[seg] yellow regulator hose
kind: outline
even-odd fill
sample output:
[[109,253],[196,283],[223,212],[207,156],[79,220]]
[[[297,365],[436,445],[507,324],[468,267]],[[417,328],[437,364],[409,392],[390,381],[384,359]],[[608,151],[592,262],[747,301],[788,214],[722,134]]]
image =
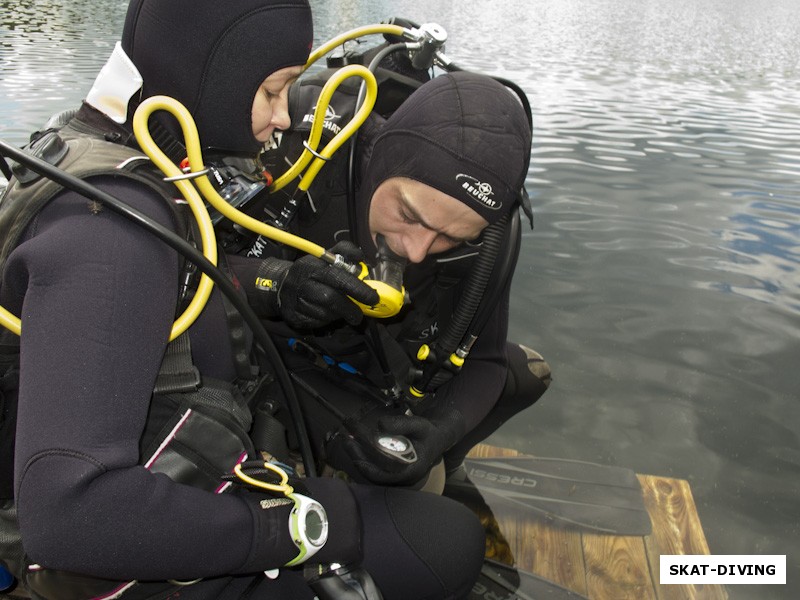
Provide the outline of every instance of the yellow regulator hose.
[[[213,264],[217,264],[217,247],[215,234],[208,212],[202,199],[185,174],[167,158],[153,140],[147,127],[147,121],[152,113],[157,110],[167,110],[177,118],[189,146],[189,140],[194,140],[194,146],[199,149],[199,144],[196,126],[191,115],[185,107],[173,99],[166,97],[152,97],[143,102],[134,114],[133,127],[139,144],[147,155],[178,188],[188,203],[200,230],[203,254]],[[203,273],[198,285],[198,289],[186,309],[173,324],[170,335],[171,341],[187,330],[200,314],[207,302],[213,288],[213,281]],[[0,324],[16,335],[21,335],[21,320],[5,308],[0,305]]]
[[[330,262],[334,262],[329,253],[322,247],[310,241],[277,228],[251,217],[228,204],[218,193],[205,174],[199,144],[190,142],[187,137],[187,150],[191,172],[199,175],[193,180],[211,206],[228,219],[254,232]],[[324,116],[327,104],[336,88],[346,77],[359,76],[367,81],[368,96],[365,102],[350,122],[328,144],[319,155],[331,156],[363,122],[371,111],[377,95],[377,83],[371,72],[363,66],[353,65],[336,73],[323,89],[322,96],[328,99],[324,102],[320,100],[315,114],[320,113]],[[307,188],[326,160],[317,158],[301,181]],[[312,153],[305,150],[299,161],[305,162],[296,169],[297,163],[292,167],[291,179],[295,177],[311,159]],[[312,130],[312,139],[316,130],[316,144],[319,144],[324,118],[316,118]],[[288,178],[281,184],[287,184]]]
[[7,329],[18,336],[21,335],[21,323],[20,319],[9,311],[4,307],[0,306],[0,325]]
[[[372,110],[377,97],[377,83],[375,77],[366,67],[359,65],[350,65],[337,70],[324,85],[316,105],[311,129],[305,150],[291,168],[275,181],[270,188],[271,193],[280,190],[296,177],[311,163],[310,167],[298,185],[298,190],[306,192],[321,168],[364,122]],[[335,91],[344,80],[354,76],[361,77],[367,86],[365,100],[348,124],[318,153],[317,149],[321,138],[327,108]]]
[[[226,218],[260,235],[320,258],[338,266],[343,266],[342,260],[315,243],[262,222],[236,209],[221,197],[207,176],[207,169],[203,162],[200,142],[195,122],[186,108],[177,100],[164,96],[154,96],[143,101],[134,115],[133,127],[138,143],[153,162],[179,189],[188,203],[200,227],[203,254],[215,265],[217,260],[216,239],[208,212],[197,191],[199,189],[206,201]],[[338,71],[326,85],[319,100],[310,145],[315,152],[306,151],[292,169],[291,180],[318,154],[301,180],[299,188],[306,190],[327,159],[352,135],[369,115],[377,96],[377,85],[374,75],[364,66],[353,65]],[[367,82],[367,99],[350,122],[326,146],[321,152],[316,153],[315,146],[319,144],[326,108],[336,88],[346,79],[357,75]],[[177,118],[182,130],[188,155],[189,173],[184,173],[167,158],[152,138],[147,126],[150,115],[157,110],[165,110]],[[170,339],[174,339],[189,327],[199,315],[209,298],[213,283],[207,276],[202,275],[198,290],[187,309],[175,322]]]
[[306,64],[307,68],[336,47],[350,40],[368,35],[379,34],[387,34],[400,36],[404,36],[409,31],[399,25],[379,24],[375,24],[356,28],[339,35],[330,40],[311,53]]
[[[212,223],[202,198],[189,180],[192,175],[185,174],[165,155],[152,138],[147,125],[150,115],[157,110],[165,110],[171,113],[179,122],[188,148],[194,147],[199,155],[200,144],[197,129],[193,118],[187,109],[179,102],[166,96],[154,96],[143,101],[134,114],[133,129],[138,143],[151,160],[166,176],[166,180],[174,183],[188,203],[200,230],[203,255],[213,264],[217,265],[217,247],[216,238]],[[214,282],[204,273],[200,279],[196,292],[189,305],[173,324],[170,340],[173,340],[189,328],[201,313],[210,296]]]

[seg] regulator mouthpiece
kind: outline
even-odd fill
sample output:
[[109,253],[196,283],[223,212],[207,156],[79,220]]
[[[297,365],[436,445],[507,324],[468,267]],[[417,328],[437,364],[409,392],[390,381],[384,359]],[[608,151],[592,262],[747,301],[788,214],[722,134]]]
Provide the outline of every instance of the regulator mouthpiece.
[[374,280],[383,282],[395,289],[399,290],[403,290],[403,274],[408,260],[392,252],[383,235],[379,234],[376,237],[376,244],[378,251],[376,264],[374,270]]
[[368,316],[383,318],[394,316],[401,310],[406,300],[406,293],[403,283],[403,274],[407,261],[390,250],[383,236],[379,234],[376,240],[378,250],[376,264],[371,274],[365,271],[363,281],[378,292],[380,298],[378,304],[371,307],[357,302],[363,313]]

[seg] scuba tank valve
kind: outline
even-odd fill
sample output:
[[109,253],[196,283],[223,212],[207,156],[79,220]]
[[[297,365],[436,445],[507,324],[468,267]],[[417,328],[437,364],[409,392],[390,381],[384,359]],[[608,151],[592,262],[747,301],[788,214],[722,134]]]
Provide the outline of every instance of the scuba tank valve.
[[418,36],[418,42],[408,45],[410,52],[412,66],[416,69],[421,70],[430,69],[440,53],[444,49],[444,45],[447,39],[447,33],[441,26],[435,23],[422,24],[418,29],[413,29],[412,32]]

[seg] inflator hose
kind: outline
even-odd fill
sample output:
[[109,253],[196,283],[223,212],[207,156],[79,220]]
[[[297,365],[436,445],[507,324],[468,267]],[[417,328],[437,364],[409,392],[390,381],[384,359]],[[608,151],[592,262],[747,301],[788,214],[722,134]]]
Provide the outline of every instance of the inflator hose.
[[[504,243],[500,250],[483,298],[469,327],[462,339],[459,348],[470,347],[480,334],[489,318],[492,314],[515,269],[519,252],[521,239],[520,233],[521,221],[519,211],[512,211],[507,233],[504,237]],[[428,391],[434,391],[450,378],[448,373],[441,368],[431,379],[428,385]]]
[[475,263],[471,269],[465,288],[450,322],[436,345],[436,359],[424,365],[421,381],[415,386],[418,391],[425,393],[432,382],[443,361],[449,360],[458,347],[473,320],[483,299],[485,290],[492,274],[498,253],[507,234],[506,230],[510,215],[506,214],[500,220],[490,225],[484,230],[482,246]]
[[504,246],[500,251],[498,258],[492,273],[492,278],[488,285],[488,290],[485,298],[473,320],[467,336],[472,335],[477,336],[482,330],[492,313],[510,277],[514,273],[521,246],[521,219],[518,209],[511,213],[507,232],[504,236]]

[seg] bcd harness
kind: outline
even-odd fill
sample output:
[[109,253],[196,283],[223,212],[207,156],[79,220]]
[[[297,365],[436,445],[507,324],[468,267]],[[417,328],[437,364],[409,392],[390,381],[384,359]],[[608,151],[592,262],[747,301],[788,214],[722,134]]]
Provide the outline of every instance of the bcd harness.
[[[201,376],[192,360],[189,335],[186,331],[168,345],[156,380],[147,421],[140,443],[140,463],[150,471],[164,473],[175,481],[219,493],[226,488],[223,477],[230,474],[235,466],[248,458],[256,458],[257,450],[249,435],[261,393],[272,380],[270,372],[247,351],[244,323],[232,306],[223,298],[237,378],[233,383]],[[24,554],[17,524],[13,495],[13,455],[19,375],[19,338],[4,329],[0,333],[0,391],[2,395],[0,486],[0,553],[4,564],[21,583],[45,598],[99,598],[124,593],[124,597],[134,600],[149,598],[177,589],[179,584],[172,582],[147,583],[106,581],[32,566]],[[100,133],[79,120],[74,120],[61,129],[34,135],[29,151],[82,179],[103,175],[122,177],[155,190],[172,209],[179,234],[192,238],[191,222],[182,205],[174,200],[172,191],[141,153],[131,148],[106,141]],[[63,189],[59,184],[19,168],[0,201],[0,230],[6,233],[0,247],[0,271],[37,213]],[[187,262],[182,269],[181,283],[191,280],[194,268]]]

